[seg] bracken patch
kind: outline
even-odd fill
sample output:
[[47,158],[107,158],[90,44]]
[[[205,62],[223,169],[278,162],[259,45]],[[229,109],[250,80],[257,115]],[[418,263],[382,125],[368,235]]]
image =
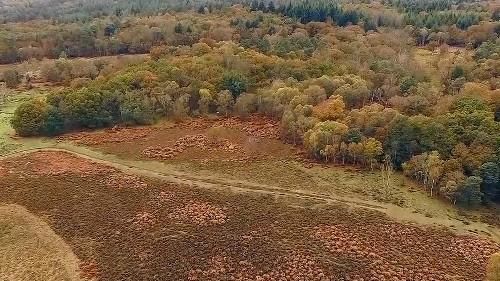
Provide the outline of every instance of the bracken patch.
[[85,280],[91,280],[95,281],[99,280],[98,275],[99,277],[99,269],[97,263],[94,261],[89,261],[87,262],[82,262],[79,267],[80,267],[80,277],[84,279]]
[[103,174],[114,170],[107,166],[95,163],[95,162],[82,158],[76,156],[72,154],[64,152],[51,152],[41,151],[32,153],[27,156],[25,155],[6,161],[12,165],[16,162],[23,162],[24,164],[21,168],[16,170],[16,172],[25,173],[30,173],[33,175],[43,175],[54,176],[68,174],[77,174],[83,176],[91,176],[99,174]]
[[223,139],[211,140],[206,136],[202,134],[198,134],[196,135],[188,135],[180,138],[175,142],[173,146],[169,147],[161,146],[155,146],[146,148],[142,153],[145,157],[156,159],[167,160],[173,158],[178,155],[184,152],[190,148],[197,148],[206,151],[213,152],[218,151],[222,151],[226,152],[233,153],[237,151],[241,151],[241,147],[239,145],[231,143],[228,139]]
[[269,273],[258,276],[255,280],[269,281],[282,280],[299,281],[303,280],[318,281],[328,281],[332,279],[327,276],[321,267],[317,263],[314,258],[309,255],[298,252],[293,252],[285,256],[281,257],[276,265],[276,269]]
[[206,265],[203,269],[194,269],[189,272],[188,276],[188,280],[192,281],[197,280],[217,280],[258,281],[277,281],[281,280],[298,281],[306,280],[311,281],[328,281],[333,280],[323,270],[311,256],[295,251],[293,251],[277,258],[277,260],[271,262],[273,269],[267,272],[264,272],[258,269],[250,261],[246,260],[235,261],[234,259],[225,255],[216,255],[210,258]]
[[3,177],[7,175],[9,171],[5,166],[4,168],[1,164],[0,166],[0,177]]
[[153,227],[157,222],[157,221],[156,217],[152,214],[148,212],[142,212],[137,214],[132,218],[126,221],[129,223],[134,227],[139,230],[147,230]]
[[222,208],[217,207],[205,202],[199,202],[191,201],[184,206],[174,210],[170,215],[169,213],[169,218],[177,220],[188,223],[191,223],[199,226],[218,225],[223,224],[227,221],[227,216],[225,212]]
[[222,127],[242,130],[244,132],[249,136],[262,138],[279,139],[280,137],[280,131],[279,122],[266,116],[257,115],[253,115],[246,118],[233,117],[212,119],[202,118],[197,118],[186,120],[175,125],[179,128],[193,130],[204,130],[213,127]]
[[[361,280],[361,278],[372,278],[368,280],[473,280],[473,276],[467,276],[468,270],[464,271],[465,266],[471,270],[478,268],[485,264],[489,256],[499,250],[499,245],[488,241],[470,237],[455,237],[445,240],[445,236],[422,232],[420,228],[391,223],[385,223],[381,225],[331,225],[319,226],[314,228],[312,237],[323,241],[328,249],[334,254],[351,258],[363,262],[362,266],[357,273],[349,274],[348,277],[353,280]],[[427,245],[439,246],[441,250],[437,252],[430,250]]]
[[78,144],[87,145],[96,145],[110,143],[118,143],[127,142],[135,140],[144,140],[152,133],[153,129],[145,127],[115,127],[99,131],[82,132],[66,134],[57,138],[60,141],[70,141]]
[[105,178],[105,182],[108,187],[115,188],[147,188],[147,183],[143,181],[138,177],[137,176],[119,173],[114,173]]
[[32,153],[18,158],[0,161],[0,165],[14,171],[1,179],[0,202],[23,205],[36,215],[43,216],[58,235],[70,244],[73,251],[82,262],[81,269],[90,278],[109,281],[128,280],[190,280],[216,281],[227,280],[382,280],[437,280],[484,281],[486,257],[500,248],[497,243],[475,236],[458,235],[441,228],[426,228],[392,221],[381,213],[369,209],[347,208],[339,203],[309,209],[311,201],[304,199],[283,198],[253,193],[235,193],[173,184],[149,178],[133,178],[147,183],[147,188],[128,188],[136,184],[125,184],[123,188],[112,188],[106,180],[111,174],[117,180],[128,175],[114,169],[93,163],[93,168],[106,173],[38,173],[31,168],[46,165],[44,156],[75,165],[88,160],[75,160],[71,154],[55,152],[45,152],[50,155]]

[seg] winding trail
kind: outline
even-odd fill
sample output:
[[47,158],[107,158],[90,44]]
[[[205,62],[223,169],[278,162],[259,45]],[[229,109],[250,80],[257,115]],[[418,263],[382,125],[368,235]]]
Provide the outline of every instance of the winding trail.
[[320,194],[302,190],[294,191],[274,186],[254,183],[246,181],[227,179],[217,177],[193,175],[186,173],[174,170],[171,165],[156,161],[149,161],[127,160],[110,154],[106,154],[83,147],[76,146],[69,144],[59,144],[53,147],[34,148],[19,151],[0,157],[0,160],[2,160],[36,152],[62,152],[69,153],[87,160],[115,168],[129,174],[139,175],[161,179],[173,183],[213,189],[229,190],[235,192],[254,192],[282,196],[289,196],[304,199],[310,199],[320,201],[317,203],[344,203],[355,206],[381,211],[387,208],[382,205],[353,198]]
[[81,146],[77,146],[70,143],[62,143],[48,142],[34,148],[19,150],[1,157],[0,160],[8,159],[35,152],[43,151],[66,152],[93,162],[109,166],[129,174],[138,175],[160,179],[173,183],[214,190],[222,190],[240,193],[250,192],[279,197],[294,199],[313,201],[315,207],[332,204],[342,204],[354,208],[363,208],[381,212],[398,221],[406,223],[415,223],[429,226],[444,227],[459,233],[473,233],[485,236],[500,243],[500,229],[484,223],[469,221],[465,223],[460,220],[452,218],[427,217],[423,214],[413,212],[411,209],[398,206],[394,204],[363,200],[358,198],[316,193],[304,190],[290,190],[275,186],[255,183],[212,176],[205,176],[195,175],[179,171],[172,165],[157,161],[146,161],[122,159],[115,155],[107,154]]

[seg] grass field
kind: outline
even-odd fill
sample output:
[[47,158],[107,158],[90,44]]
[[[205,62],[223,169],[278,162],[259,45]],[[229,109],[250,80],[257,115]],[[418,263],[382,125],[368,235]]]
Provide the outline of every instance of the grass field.
[[13,130],[10,125],[10,120],[15,109],[18,104],[28,96],[27,94],[15,94],[9,95],[5,94],[3,99],[0,102],[0,155],[7,153],[13,150],[19,146],[19,144],[16,144],[11,138],[12,133],[13,135]]
[[57,236],[47,224],[39,218],[30,213],[24,208],[18,205],[0,205],[0,280],[7,280],[59,281],[62,280],[73,281],[82,280],[79,275],[79,261],[70,248],[59,236]]
[[381,280],[482,280],[484,276],[484,264],[490,254],[500,249],[499,244],[473,235],[457,235],[443,228],[433,228],[395,222],[379,212],[363,208],[353,208],[340,203],[326,204],[322,200],[302,199],[289,196],[280,197],[254,192],[239,193],[213,189],[208,186],[188,186],[170,183],[157,179],[126,174],[114,168],[60,152],[37,152],[2,160],[0,172],[4,188],[0,189],[0,197],[3,204],[20,204],[37,216],[43,216],[56,233],[67,242],[81,261],[81,276],[103,280],[291,280],[367,280],[371,277]]

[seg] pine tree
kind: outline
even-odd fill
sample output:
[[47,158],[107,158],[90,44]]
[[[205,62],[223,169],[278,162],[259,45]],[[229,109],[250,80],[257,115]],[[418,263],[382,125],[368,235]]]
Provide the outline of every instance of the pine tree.
[[174,32],[179,34],[183,33],[183,29],[184,29],[181,23],[179,21],[179,24],[178,22],[174,28]]
[[257,11],[259,7],[259,4],[257,0],[253,0],[251,4],[251,11]]
[[263,0],[261,0],[258,5],[258,10],[265,12],[267,12],[266,6]]
[[274,13],[276,10],[275,6],[273,1],[270,1],[268,4],[268,9],[267,7],[268,12],[270,12]]

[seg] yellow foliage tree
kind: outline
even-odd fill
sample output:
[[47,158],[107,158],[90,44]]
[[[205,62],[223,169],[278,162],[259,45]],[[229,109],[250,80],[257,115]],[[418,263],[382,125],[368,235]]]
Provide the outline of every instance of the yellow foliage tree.
[[314,107],[313,111],[313,115],[319,119],[323,121],[330,120],[337,120],[343,117],[345,112],[345,104],[342,97],[338,95],[332,96],[327,100],[321,103]]
[[369,163],[371,170],[373,170],[373,166],[376,161],[377,157],[379,157],[383,152],[382,143],[379,141],[373,138],[369,138],[363,141],[363,154],[367,162]]
[[200,114],[208,114],[210,105],[212,103],[213,99],[212,95],[208,89],[200,89],[199,91],[199,95],[200,97],[198,102],[199,106],[199,110]]

